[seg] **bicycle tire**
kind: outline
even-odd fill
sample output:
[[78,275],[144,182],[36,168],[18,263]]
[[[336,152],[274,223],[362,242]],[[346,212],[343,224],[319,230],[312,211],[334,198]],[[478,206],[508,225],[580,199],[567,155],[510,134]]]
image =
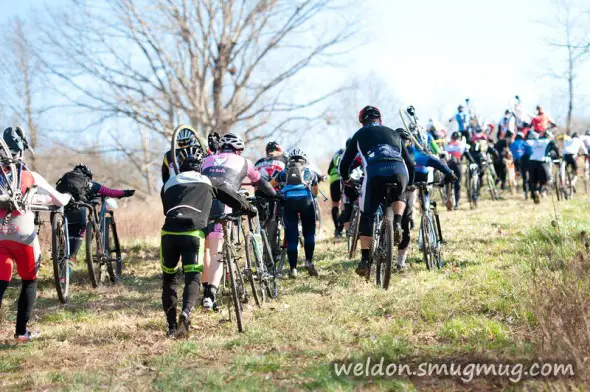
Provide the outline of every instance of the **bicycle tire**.
[[278,284],[276,278],[276,264],[273,255],[266,233],[262,230],[261,234],[263,241],[265,251],[264,253],[266,256],[264,261],[266,265],[266,269],[268,275],[264,282],[266,287],[268,296],[271,298],[277,298],[279,294]]
[[350,229],[348,235],[348,241],[349,259],[352,259],[354,257],[357,247],[360,235],[359,234],[360,213],[360,209],[354,207],[353,212],[353,216],[351,220],[351,224]]
[[[366,277],[366,281],[369,282],[370,281],[373,264],[375,265],[376,277],[377,280],[380,279],[381,263],[381,256],[379,253],[380,249],[379,244],[381,236],[380,233],[381,226],[382,216],[378,213],[373,223],[373,235],[371,243],[369,250],[370,259],[369,260],[369,267],[368,272]],[[380,281],[378,281],[377,285],[380,286]]]
[[316,217],[316,234],[319,240],[322,234],[323,220],[323,219],[320,208],[317,198],[314,198],[314,206]]
[[279,259],[279,261],[277,269],[277,276],[283,277],[282,276],[282,271],[284,267],[284,265],[288,258],[287,252],[287,248],[283,248],[281,251]]
[[380,243],[381,249],[380,277],[379,279],[381,289],[387,290],[389,287],[394,254],[394,249],[393,216],[393,212],[391,207],[387,207],[386,209],[384,218],[381,223],[382,226]]
[[113,266],[112,254],[114,250],[114,243],[112,249],[110,244],[111,239],[115,240],[114,239],[111,233],[111,224],[109,218],[105,218],[104,237],[104,242],[105,246],[104,253],[105,257],[104,259],[106,266],[107,271],[109,278],[112,283],[116,283],[116,277]]
[[255,250],[256,248],[255,239],[252,233],[248,233],[245,243],[245,251],[247,263],[245,273],[247,279],[250,284],[256,305],[262,307],[265,297],[264,289],[262,287],[258,269],[260,265],[260,260],[258,259],[258,255]]
[[238,284],[236,275],[240,273],[236,262],[231,255],[229,251],[226,246],[225,254],[226,252],[226,267],[228,270],[229,281],[231,292],[232,299],[236,320],[237,328],[239,332],[244,332],[242,309],[242,302],[240,296]]
[[433,227],[431,218],[427,215],[423,215],[421,221],[422,245],[423,260],[426,266],[429,271],[433,271],[435,267],[433,257],[433,252],[435,252],[435,247],[436,245],[432,243],[433,235],[436,235]]
[[[51,214],[52,244],[52,259],[54,275],[54,279],[59,302],[63,304],[67,303],[69,299],[69,293],[70,275],[68,270],[69,268],[66,257],[68,250],[65,249],[67,242],[66,234],[64,226],[65,222],[63,215],[55,212]],[[62,277],[64,278],[64,282],[61,281]]]
[[[92,222],[88,222],[86,230],[86,261],[89,275],[92,286],[96,289],[101,283],[102,273],[100,263],[100,241],[99,237],[95,234],[96,232],[94,223]],[[93,242],[96,242],[96,244],[93,248]]]
[[122,278],[122,272],[124,267],[122,257],[120,242],[118,235],[116,221],[115,223],[114,218],[111,218],[111,227],[114,241],[115,251],[115,264],[114,262],[115,268],[115,277],[116,281],[120,281]]
[[497,195],[495,185],[495,181],[492,174],[491,174],[488,169],[488,173],[486,175],[486,180],[489,190],[492,202],[497,200]]
[[[182,163],[183,162],[178,160],[178,153],[182,152],[184,156],[183,159],[185,159],[192,152],[185,149],[178,149],[176,141],[179,135],[185,131],[185,134],[192,133],[200,145],[201,142],[195,129],[188,125],[182,124],[177,127],[174,131],[171,140],[171,147],[170,147],[172,162],[170,162],[174,173],[177,174],[179,173],[179,168]],[[206,156],[206,151],[204,151],[204,152]]]

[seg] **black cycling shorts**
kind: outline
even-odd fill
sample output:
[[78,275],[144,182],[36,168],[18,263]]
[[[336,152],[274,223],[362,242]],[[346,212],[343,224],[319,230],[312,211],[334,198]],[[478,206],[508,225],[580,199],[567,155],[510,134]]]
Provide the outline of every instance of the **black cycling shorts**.
[[162,231],[160,254],[162,271],[166,274],[176,274],[178,267],[178,263],[182,258],[183,273],[193,272],[198,273],[203,271],[204,245],[205,233],[201,230],[194,231],[181,233]]
[[390,201],[404,201],[402,195],[408,182],[408,171],[404,162],[396,161],[389,161],[385,162],[380,162],[367,166],[365,178],[362,185],[361,197],[359,202],[363,215],[373,217],[376,213],[380,204],[385,197],[386,184],[392,184],[396,183],[400,185],[395,188]]
[[332,202],[338,202],[341,200],[342,188],[341,184],[341,180],[333,181],[330,185],[330,195]]
[[565,154],[563,157],[566,164],[566,168],[567,166],[571,166],[573,168],[573,172],[576,173],[577,173],[578,167],[576,159],[576,156],[573,154]]

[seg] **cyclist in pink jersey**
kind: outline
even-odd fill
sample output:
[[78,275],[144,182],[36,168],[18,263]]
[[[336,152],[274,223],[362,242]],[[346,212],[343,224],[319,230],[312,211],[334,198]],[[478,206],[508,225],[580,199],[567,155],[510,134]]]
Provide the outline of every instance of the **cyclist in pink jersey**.
[[[232,132],[223,136],[220,141],[220,149],[218,153],[207,157],[202,164],[202,172],[205,176],[221,180],[233,190],[238,191],[246,178],[259,190],[269,196],[276,196],[276,192],[267,180],[263,178],[251,161],[241,156],[245,146],[243,140]],[[223,235],[221,225],[210,224],[207,229],[207,236],[205,242],[204,271],[202,277],[203,293],[203,308],[208,309],[215,308],[216,291],[221,279],[223,270],[220,260],[223,243]],[[232,210],[218,200],[214,200],[211,209],[210,218],[218,217],[224,212],[228,212]]]

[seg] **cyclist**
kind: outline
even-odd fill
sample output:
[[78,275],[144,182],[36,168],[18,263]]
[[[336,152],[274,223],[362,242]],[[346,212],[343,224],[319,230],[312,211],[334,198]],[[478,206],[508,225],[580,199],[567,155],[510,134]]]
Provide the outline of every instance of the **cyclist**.
[[[470,152],[479,173],[480,184],[483,184],[483,177],[490,163],[501,158],[498,153],[491,145],[491,141],[488,135],[480,129],[474,134],[471,140],[471,145]],[[479,193],[474,196],[479,198]]]
[[508,130],[501,139],[500,139],[495,143],[494,147],[500,158],[494,161],[494,167],[499,181],[501,185],[501,189],[504,190],[505,188],[508,172],[508,168],[506,162],[507,154],[511,152],[509,149],[512,142],[513,135],[512,131]]
[[[200,277],[202,271],[205,248],[205,230],[208,226],[210,209],[214,198],[234,208],[256,215],[256,209],[250,206],[246,199],[218,178],[209,178],[200,173],[204,156],[202,150],[197,150],[193,156],[185,159],[179,168],[180,173],[167,181],[162,188],[161,195],[165,220],[161,234],[161,266],[163,273],[162,302],[168,325],[167,337],[182,337],[188,334],[190,326],[190,314],[196,303],[199,295]],[[184,289],[181,313],[177,322],[177,272],[179,259],[182,258],[184,277]]]
[[515,115],[511,113],[511,112],[508,108],[505,112],[504,117],[500,120],[498,128],[498,132],[497,136],[498,140],[503,140],[507,132],[514,134],[516,133],[516,120]]
[[581,139],[577,133],[573,133],[570,140],[564,141],[563,152],[563,157],[566,164],[566,169],[571,166],[572,170],[572,176],[571,185],[574,191],[577,180],[578,165],[576,159],[581,150],[582,155],[588,156],[588,150],[585,145],[584,141]]
[[[35,225],[35,213],[30,211],[22,214],[17,211],[12,211],[7,222],[1,226],[0,235],[0,307],[6,290],[12,277],[14,263],[21,280],[21,290],[17,307],[15,339],[23,342],[28,341],[36,336],[27,329],[27,324],[30,318],[36,297],[37,289],[37,272],[40,265],[41,257],[40,246]],[[20,186],[22,194],[26,194],[31,189],[34,193],[32,203],[49,205],[64,206],[70,201],[71,196],[57,191],[39,174],[25,169],[21,172]],[[3,137],[9,148],[12,156],[1,158],[8,159],[19,159],[26,148],[26,142],[19,127],[14,129],[9,127],[4,132]],[[3,201],[0,205],[0,220],[4,221],[10,211]],[[10,169],[6,167],[2,170],[6,172]]]
[[401,222],[406,203],[402,196],[407,185],[412,183],[414,174],[414,162],[399,134],[391,129],[382,125],[381,114],[377,107],[367,106],[360,111],[358,119],[363,126],[355,133],[340,162],[340,173],[344,182],[349,180],[348,169],[358,153],[360,154],[363,164],[365,175],[362,187],[362,193],[360,202],[361,214],[359,229],[361,244],[361,260],[356,270],[357,275],[366,276],[369,270],[370,250],[373,233],[373,222],[379,206],[385,196],[385,184],[399,184],[393,193],[394,233],[394,242],[396,246],[400,243],[403,232]]
[[[262,177],[261,173],[257,171],[252,162],[241,155],[245,147],[243,140],[234,133],[229,133],[221,137],[219,144],[219,150],[217,154],[207,156],[202,165],[202,173],[209,178],[216,178],[224,182],[236,192],[242,187],[243,182],[247,177],[251,184],[267,195],[273,197],[276,193],[268,181]],[[206,251],[204,259],[204,270],[202,278],[203,292],[203,307],[208,310],[216,308],[216,292],[222,277],[223,267],[221,254],[223,243],[223,232],[221,224],[211,224],[207,227],[205,245]],[[216,217],[231,210],[226,208],[222,201],[215,200],[211,209],[211,217]]]
[[534,204],[540,204],[540,194],[551,177],[547,163],[550,162],[550,155],[559,158],[560,154],[556,145],[553,141],[546,137],[547,131],[542,138],[534,131],[530,131],[527,143],[530,147],[530,152],[531,152],[528,163],[529,179],[529,187]]
[[[348,184],[343,184],[343,201],[344,207],[339,219],[340,224],[347,233],[350,227],[354,205],[358,200],[360,195],[358,189],[352,182]],[[361,157],[358,153],[348,170],[350,180],[356,182],[362,182],[362,178],[364,177],[364,173],[361,167],[362,163]],[[350,138],[347,142],[347,147],[350,142]]]
[[[63,193],[68,193],[72,195],[72,200],[77,201],[88,202],[99,196],[114,198],[122,198],[134,196],[135,190],[120,190],[108,188],[93,180],[93,174],[90,168],[83,164],[77,164],[73,170],[64,174],[56,184],[56,189]],[[70,247],[70,273],[76,264],[76,256],[80,248],[85,235],[87,220],[87,212],[85,208],[79,208],[75,204],[71,204],[66,207],[65,213],[68,220],[68,231]]]
[[[462,161],[465,156],[470,164],[474,164],[474,160],[469,152],[468,146],[465,142],[461,140],[461,136],[459,132],[453,132],[451,136],[451,141],[444,147],[449,156],[447,163],[449,167],[458,179],[454,183],[454,209],[459,210],[459,204],[461,189],[462,165]],[[453,201],[449,198],[446,203],[453,203]]]
[[537,133],[539,137],[542,137],[547,130],[556,127],[556,123],[554,121],[549,115],[545,113],[542,107],[539,104],[536,108],[537,112],[537,116],[534,117],[531,121],[531,126],[533,130]]
[[470,115],[464,111],[464,106],[460,105],[458,108],[458,111],[455,116],[455,119],[458,125],[458,130],[468,143],[470,139]]
[[517,173],[519,173],[523,182],[523,191],[525,195],[525,198],[528,197],[528,193],[527,189],[528,183],[528,171],[527,169],[528,155],[525,154],[526,147],[527,145],[522,132],[517,132],[515,141],[509,147],[513,157],[515,169]]
[[305,266],[310,276],[318,276],[317,271],[313,263],[313,255],[315,248],[316,214],[314,200],[318,192],[318,179],[317,174],[306,166],[308,162],[307,156],[301,149],[295,148],[289,152],[289,161],[285,170],[278,174],[272,182],[274,187],[281,183],[285,184],[280,191],[284,194],[283,209],[283,214],[287,244],[287,252],[290,268],[289,277],[293,279],[297,277],[298,247],[299,231],[298,226],[301,219],[305,258]]
[[[211,153],[203,138],[196,136],[193,132],[188,129],[182,129],[179,133],[176,144],[178,148],[186,150],[190,155],[193,154],[196,149],[200,149],[205,154]],[[166,183],[170,177],[174,175],[172,150],[170,150],[165,153],[161,169],[161,174],[163,183]],[[217,135],[216,133],[211,135]],[[211,140],[210,136],[209,140]]]
[[[266,153],[266,157],[260,159],[255,163],[255,167],[260,173],[265,180],[269,181],[285,169],[288,159],[278,142],[272,141],[267,144],[265,149]],[[270,240],[275,238],[277,225],[273,215],[275,208],[277,208],[276,217],[282,216],[282,205],[275,200],[269,200],[268,209],[269,217],[264,214],[268,211],[259,211],[261,221],[265,222],[267,231],[271,245],[274,254],[278,254],[278,251],[276,241]],[[255,194],[257,198],[266,196],[263,192],[256,190]],[[275,191],[279,189],[276,187]]]
[[342,226],[339,219],[340,211],[340,203],[343,189],[341,181],[341,177],[339,171],[339,164],[345,149],[340,149],[332,157],[328,170],[330,189],[330,195],[332,203],[331,213],[335,229],[334,234],[335,238],[340,238],[342,234]]

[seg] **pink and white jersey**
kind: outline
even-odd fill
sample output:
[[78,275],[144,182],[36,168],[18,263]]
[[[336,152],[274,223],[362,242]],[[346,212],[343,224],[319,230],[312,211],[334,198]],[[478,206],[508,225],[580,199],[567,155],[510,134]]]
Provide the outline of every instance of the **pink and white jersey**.
[[253,183],[258,182],[261,178],[261,174],[256,169],[251,161],[241,156],[231,152],[224,152],[217,154],[208,156],[204,161],[202,165],[202,173],[208,177],[221,179],[223,181],[236,191],[240,189],[245,178],[247,178]]

